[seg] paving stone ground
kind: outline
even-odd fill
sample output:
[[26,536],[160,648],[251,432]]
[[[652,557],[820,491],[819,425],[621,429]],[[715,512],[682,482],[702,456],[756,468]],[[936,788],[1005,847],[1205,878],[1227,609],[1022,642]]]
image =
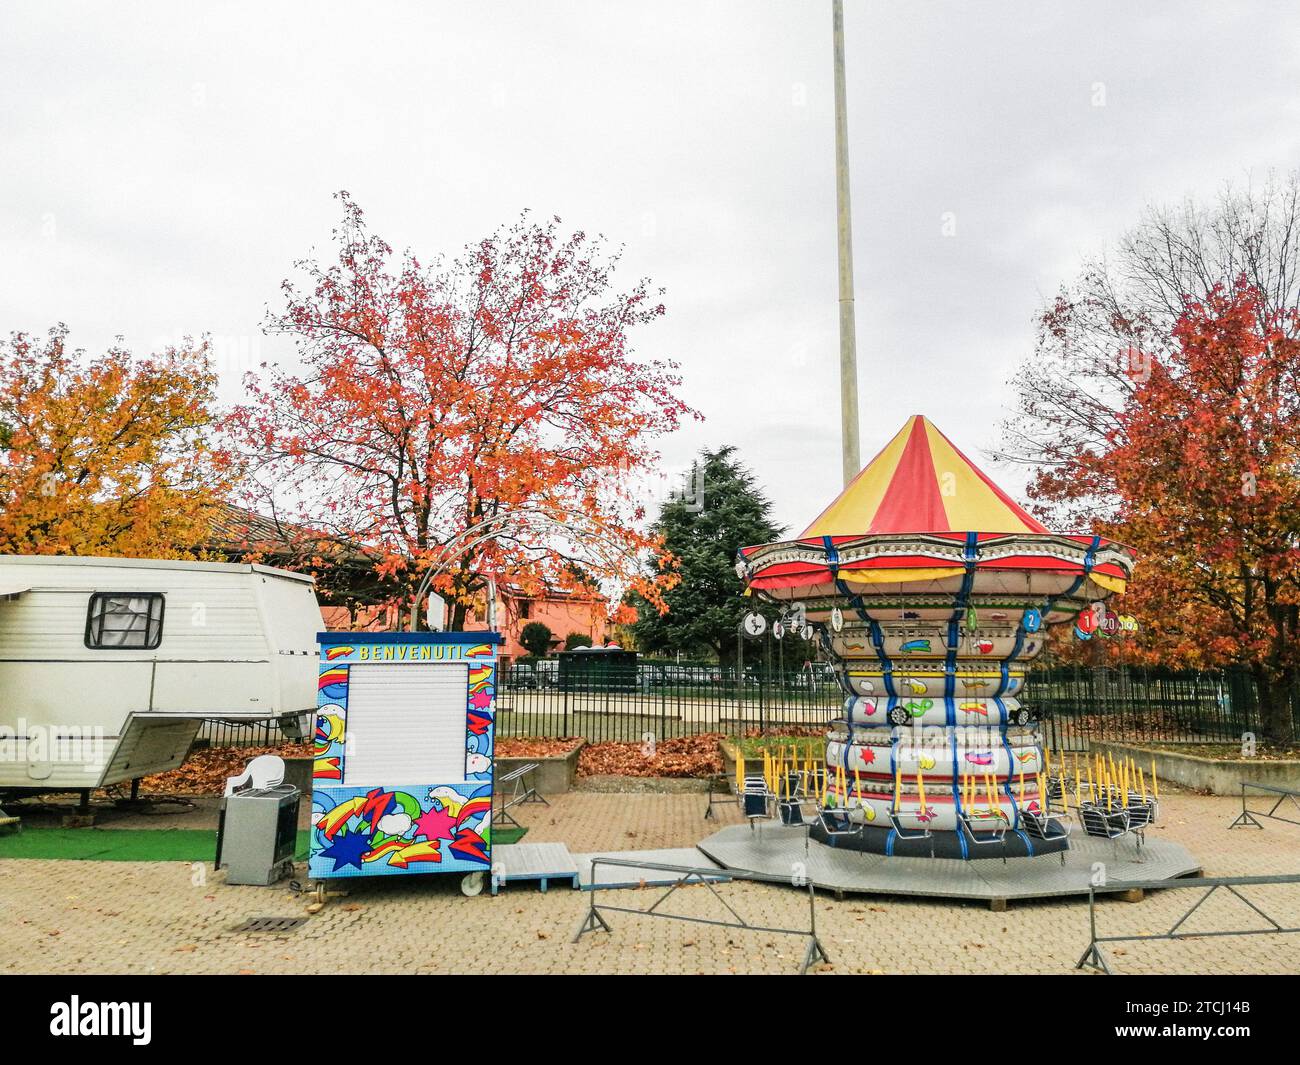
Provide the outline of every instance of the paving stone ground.
[[[802,939],[620,914],[608,917],[614,930],[569,941],[587,910],[587,894],[553,887],[545,896],[530,886],[513,886],[497,897],[463,898],[455,876],[351,881],[348,897],[332,901],[297,931],[278,935],[235,934],[231,928],[250,917],[303,915],[306,901],[283,884],[270,888],[227,886],[210,868],[178,863],[9,861],[0,863],[0,973],[231,973],[436,972],[615,973],[789,973],[798,969]],[[832,960],[823,973],[1069,973],[1087,944],[1087,904],[1079,901],[1014,903],[1006,913],[993,913],[979,905],[897,898],[818,897],[817,926]],[[573,853],[690,846],[718,827],[741,820],[734,806],[720,808],[718,820],[705,822],[703,794],[575,792],[517,810],[532,842],[564,841]],[[1226,830],[1240,800],[1180,794],[1164,797],[1161,835],[1182,843],[1201,859],[1206,876],[1300,872],[1300,827],[1267,822],[1266,830]],[[1272,935],[1121,945],[1109,951],[1116,969],[1132,973],[1300,973],[1300,935]],[[717,889],[751,923],[794,927],[807,919],[806,897],[790,888],[732,882]],[[1099,910],[1103,932],[1164,931],[1198,895],[1192,890],[1153,893],[1139,904],[1108,899]],[[1189,928],[1262,927],[1262,922],[1239,903],[1216,897],[1198,911]],[[1289,886],[1254,889],[1252,896],[1285,923],[1300,925],[1300,888]],[[719,917],[725,913],[705,887],[691,887],[673,897],[677,913]],[[651,888],[602,894],[602,898],[635,907],[649,904]]]

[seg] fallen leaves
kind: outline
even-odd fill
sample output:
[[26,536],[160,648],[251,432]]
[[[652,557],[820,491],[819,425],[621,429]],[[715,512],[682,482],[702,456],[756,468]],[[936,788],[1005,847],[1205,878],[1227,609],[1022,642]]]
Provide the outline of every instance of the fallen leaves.
[[578,737],[556,738],[552,739],[532,737],[509,737],[497,739],[495,755],[499,759],[562,757],[569,754],[585,741]]
[[250,760],[262,754],[274,754],[283,757],[309,757],[313,751],[310,744],[285,744],[268,747],[253,747],[245,746],[204,748],[193,751],[178,769],[142,778],[141,792],[176,794],[222,794],[228,777],[241,775]]
[[703,778],[722,772],[722,759],[718,744],[722,734],[707,733],[700,735],[668,739],[649,745],[638,742],[587,744],[579,753],[578,776],[611,775],[642,777]]

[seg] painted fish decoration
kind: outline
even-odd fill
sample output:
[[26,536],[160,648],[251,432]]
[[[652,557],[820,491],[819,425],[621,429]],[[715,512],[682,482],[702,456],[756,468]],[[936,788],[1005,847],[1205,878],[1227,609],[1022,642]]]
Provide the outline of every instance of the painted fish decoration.
[[976,765],[987,766],[992,765],[994,761],[994,757],[992,752],[968,752],[965,756],[966,761]]
[[930,652],[931,648],[931,641],[928,638],[924,639],[914,639],[903,642],[900,647],[900,652],[906,653],[923,652]]

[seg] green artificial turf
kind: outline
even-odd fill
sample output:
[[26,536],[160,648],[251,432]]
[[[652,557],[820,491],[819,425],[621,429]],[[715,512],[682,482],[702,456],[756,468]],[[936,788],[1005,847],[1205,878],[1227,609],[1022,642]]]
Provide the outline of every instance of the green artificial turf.
[[527,827],[508,827],[504,827],[491,829],[491,841],[493,845],[505,845],[517,843],[528,831]]
[[[214,830],[191,829],[102,829],[26,828],[0,835],[0,859],[45,859],[123,861],[161,861],[212,862],[215,855],[216,834]],[[517,842],[528,830],[505,827],[492,830],[492,840],[497,846]],[[307,860],[309,845],[309,832],[298,831],[295,860]]]
[[[214,861],[216,836],[215,830],[191,829],[102,829],[27,828],[0,836],[0,858],[126,861]],[[303,860],[308,854],[308,832],[298,831],[296,859]]]

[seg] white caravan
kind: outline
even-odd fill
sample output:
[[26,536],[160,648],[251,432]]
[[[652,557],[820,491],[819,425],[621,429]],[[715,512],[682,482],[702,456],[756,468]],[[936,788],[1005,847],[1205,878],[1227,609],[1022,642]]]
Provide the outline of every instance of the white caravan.
[[183,761],[204,718],[250,721],[314,711],[317,677],[316,634],[323,627],[311,577],[258,565],[84,557],[0,556],[0,788],[89,789],[175,768]]

